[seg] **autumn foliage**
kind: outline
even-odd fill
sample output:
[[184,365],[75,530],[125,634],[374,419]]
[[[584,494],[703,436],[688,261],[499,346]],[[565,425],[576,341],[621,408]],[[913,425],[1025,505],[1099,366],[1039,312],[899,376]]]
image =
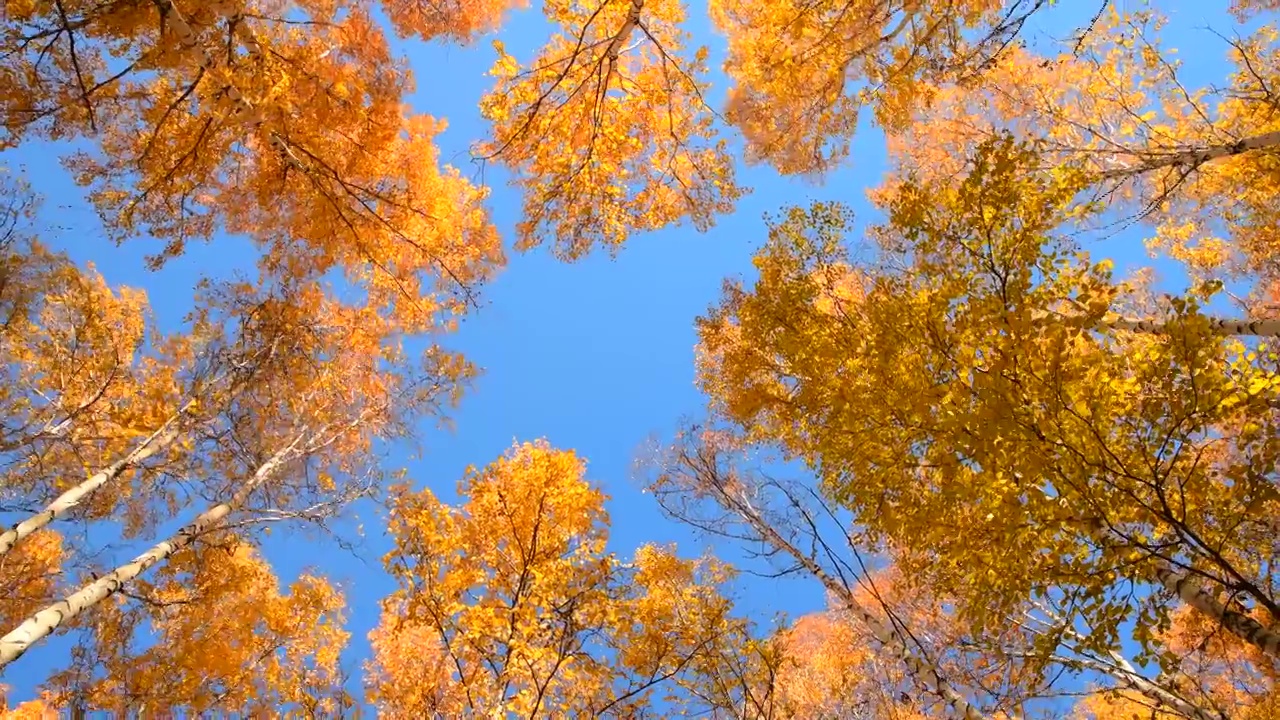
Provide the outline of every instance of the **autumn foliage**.
[[673,702],[679,688],[711,661],[709,648],[735,629],[718,586],[727,579],[726,570],[716,562],[679,559],[667,548],[644,546],[627,562],[608,551],[604,495],[585,480],[583,463],[571,453],[539,443],[519,446],[484,470],[474,471],[458,486],[464,503],[456,509],[441,504],[430,491],[399,496],[392,506],[391,529],[397,545],[384,562],[402,588],[384,602],[382,623],[374,633],[374,697],[381,711],[393,717],[452,717],[498,713],[633,716],[662,696]]
[[543,9],[558,30],[536,58],[523,66],[497,42],[498,59],[491,71],[498,84],[480,103],[484,116],[493,123],[493,136],[480,151],[514,168],[525,195],[524,219],[518,227],[519,244],[525,247],[551,242],[558,254],[574,260],[598,245],[617,248],[635,231],[655,230],[687,219],[700,229],[709,229],[717,215],[729,212],[742,191],[735,183],[732,161],[706,100],[706,48],[688,50],[689,34],[681,28],[686,12],[678,0],[608,0],[597,5],[552,0]]
[[[53,152],[101,226],[58,228],[25,168],[0,174],[0,593],[0,670],[48,652],[48,678],[7,677],[4,718],[97,714],[484,717],[980,718],[1268,720],[1279,716],[1280,414],[1280,210],[1280,37],[1273,0],[1235,0],[1219,9],[1227,25],[1187,41],[1172,3],[1057,3],[1038,0],[713,0],[704,8],[675,0],[8,0],[0,17],[0,149]],[[695,376],[706,410],[645,458],[643,487],[658,510],[711,545],[646,541],[625,549],[610,531],[614,478],[589,477],[584,457],[540,439],[517,443],[446,491],[430,463],[406,467],[481,372],[453,341],[513,249],[576,261],[682,227],[708,233],[747,201],[747,178],[823,177],[864,164],[857,143],[883,139],[888,157],[861,217],[851,187],[768,214],[748,277],[730,279],[696,326]],[[426,45],[485,52],[475,130],[426,112],[448,67],[416,63]],[[116,268],[82,261],[101,239],[147,249],[138,288],[115,282]],[[171,282],[196,242],[235,251],[226,274],[198,266],[193,284]],[[758,576],[820,590],[826,601],[789,618],[790,597],[762,597]],[[334,548],[382,566],[342,583]],[[1074,30],[1049,37],[1034,28],[1063,18]],[[476,171],[455,160],[459,129]]]
[[[234,539],[212,539],[199,550],[179,553],[148,579],[92,618],[90,638],[70,669],[52,677],[45,701],[60,707],[78,706],[98,712],[122,713],[128,710],[158,712],[206,712],[225,706],[258,713],[290,709],[328,714],[341,708],[325,695],[333,690],[338,671],[338,656],[348,637],[342,628],[343,596],[319,577],[302,575],[284,593],[272,571],[253,548]],[[155,639],[149,647],[136,647],[132,639],[143,629]]]

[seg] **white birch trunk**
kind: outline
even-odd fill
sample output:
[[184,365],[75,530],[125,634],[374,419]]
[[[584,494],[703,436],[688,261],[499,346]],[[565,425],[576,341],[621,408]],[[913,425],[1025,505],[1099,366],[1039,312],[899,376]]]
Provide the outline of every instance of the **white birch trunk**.
[[628,11],[624,23],[611,39],[605,51],[605,56],[611,67],[616,65],[623,47],[634,31],[639,25],[640,15],[643,9],[645,0],[630,0]]
[[848,609],[863,622],[877,640],[892,651],[907,667],[910,673],[943,700],[950,711],[968,720],[984,720],[984,716],[975,708],[945,679],[934,665],[923,661],[912,652],[909,644],[898,630],[861,606],[847,587],[830,576],[820,565],[789,542],[768,523],[745,496],[729,499],[727,489],[722,485],[718,489],[732,504],[736,513],[760,534],[762,538],[776,549],[787,553],[821,581],[825,588],[840,598]]
[[1212,595],[1201,588],[1191,576],[1177,572],[1168,566],[1157,568],[1156,576],[1162,586],[1174,593],[1190,606],[1210,617],[1231,633],[1273,657],[1280,657],[1280,633],[1266,627],[1252,618],[1226,607]]
[[841,598],[848,610],[858,617],[880,643],[891,650],[907,667],[910,673],[944,701],[949,709],[967,720],[984,720],[984,716],[975,708],[941,675],[936,666],[924,662],[911,651],[910,647],[895,627],[886,623],[860,605],[843,585],[837,582],[814,562],[780,537],[773,529],[768,527],[769,543],[789,553],[800,562],[821,581],[826,588]]
[[18,523],[0,535],[0,556],[6,554],[25,538],[62,516],[127,470],[135,466],[168,447],[177,437],[175,426],[180,418],[192,407],[193,402],[189,401],[157,430],[146,438],[127,455],[98,472],[83,482],[69,489],[47,505],[43,510]]
[[1117,179],[1134,176],[1161,169],[1178,166],[1191,169],[1220,159],[1280,145],[1280,131],[1273,131],[1254,136],[1243,138],[1233,143],[1209,146],[1180,152],[1163,153],[1159,151],[1137,152],[1135,154],[1146,155],[1146,159],[1134,165],[1102,172],[1101,179]]
[[1118,659],[1117,665],[1113,665],[1090,658],[1063,659],[1063,662],[1076,662],[1095,671],[1112,677],[1123,686],[1140,693],[1154,702],[1158,708],[1162,706],[1175,711],[1181,715],[1194,720],[1228,720],[1225,716],[1211,712],[1189,702],[1137,672],[1130,662],[1112,651],[1112,657]]
[[0,639],[0,668],[3,668],[21,656],[35,644],[89,608],[110,597],[139,575],[189,545],[199,536],[214,528],[243,504],[252,492],[277,472],[282,465],[294,456],[300,438],[281,450],[267,461],[225,502],[212,506],[169,538],[157,544],[130,562],[116,568],[106,575],[83,586],[77,591],[35,613]]
[[[1204,591],[1192,577],[1176,570],[1165,561],[1161,561],[1154,573],[1156,581],[1194,609],[1208,616],[1234,635],[1274,657],[1280,657],[1280,634],[1264,626],[1252,618],[1226,607],[1211,594]],[[1098,522],[1089,522],[1086,532],[1100,547],[1105,543],[1104,535],[1115,531],[1106,529]]]

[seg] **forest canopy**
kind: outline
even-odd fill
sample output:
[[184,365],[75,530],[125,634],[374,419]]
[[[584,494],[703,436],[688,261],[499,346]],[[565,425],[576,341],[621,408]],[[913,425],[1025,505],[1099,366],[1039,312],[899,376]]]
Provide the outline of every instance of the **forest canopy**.
[[1188,4],[1157,0],[543,0],[6,0],[0,46],[0,516],[1,713],[5,717],[224,714],[410,718],[615,717],[1264,720],[1280,717],[1280,202],[1280,3],[1257,0]]

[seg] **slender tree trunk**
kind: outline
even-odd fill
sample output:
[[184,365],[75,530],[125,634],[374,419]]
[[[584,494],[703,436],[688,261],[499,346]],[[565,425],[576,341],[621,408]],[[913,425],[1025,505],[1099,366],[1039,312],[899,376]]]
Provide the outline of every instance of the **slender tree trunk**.
[[1140,151],[1135,152],[1142,160],[1134,165],[1102,172],[1100,177],[1105,180],[1130,177],[1165,168],[1180,167],[1191,169],[1220,159],[1280,145],[1280,131],[1273,131],[1254,136],[1243,138],[1233,143],[1209,146],[1180,152]]
[[953,686],[943,676],[935,664],[923,660],[912,652],[910,643],[897,629],[863,607],[844,584],[833,577],[818,563],[779,533],[755,506],[742,488],[733,489],[731,482],[726,480],[712,464],[704,459],[694,460],[685,456],[689,468],[698,478],[698,488],[712,491],[723,509],[735,514],[776,550],[788,554],[842,601],[847,608],[864,623],[878,641],[901,659],[913,677],[945,702],[950,711],[968,720],[984,720],[984,716]]
[[1164,687],[1137,672],[1130,662],[1117,653],[1109,652],[1116,664],[1104,662],[1094,658],[1084,657],[1067,657],[1055,658],[1060,664],[1077,664],[1113,678],[1122,686],[1140,693],[1155,703],[1156,707],[1165,707],[1193,720],[1230,720],[1225,714],[1211,712],[1188,701]]
[[969,720],[984,720],[984,716],[965,699],[941,674],[935,665],[923,661],[912,652],[906,640],[897,629],[862,607],[845,586],[837,581],[808,556],[801,552],[778,533],[760,516],[743,514],[743,518],[765,537],[767,542],[790,555],[821,581],[826,589],[839,597],[844,604],[872,633],[880,643],[891,650],[907,667],[911,674],[942,699],[950,710]]
[[108,483],[114,480],[127,470],[150,458],[170,445],[177,437],[177,423],[193,407],[194,401],[189,401],[157,430],[147,437],[128,454],[95,474],[83,482],[69,489],[47,505],[43,510],[18,523],[0,535],[0,557],[11,550],[23,539],[62,516]]
[[[1204,591],[1190,575],[1178,571],[1165,561],[1160,559],[1154,574],[1158,583],[1194,609],[1204,614],[1241,639],[1274,657],[1280,657],[1280,634],[1249,617],[1225,606],[1209,593]],[[1114,531],[1106,528],[1099,521],[1084,521],[1087,525],[1086,533],[1097,546],[1102,547],[1106,542],[1105,535]],[[1128,540],[1121,538],[1122,543]]]
[[640,15],[643,10],[645,0],[630,0],[627,14],[623,24],[610,40],[605,52],[605,57],[611,68],[616,64],[623,46],[634,31],[639,25]]
[[1191,576],[1177,572],[1169,566],[1163,566],[1156,569],[1156,576],[1162,586],[1174,593],[1187,604],[1208,616],[1237,637],[1261,650],[1272,657],[1280,657],[1280,633],[1266,627],[1252,618],[1225,606],[1209,593],[1204,591]]
[[[1073,657],[1054,655],[1051,659],[1066,667],[1077,665],[1111,677],[1123,687],[1137,691],[1153,701],[1157,707],[1169,708],[1192,720],[1230,720],[1223,712],[1211,712],[1189,701],[1175,691],[1148,678],[1139,672],[1124,654],[1111,647],[1105,651],[1110,660],[1084,655],[1081,649],[1088,647],[1088,640],[1060,615],[1044,605],[1036,603],[1039,610],[1048,616],[1054,622],[1046,624],[1053,628],[1051,631],[1080,644],[1072,650],[1078,654]],[[1037,653],[1014,653],[1018,657],[1037,658]],[[1045,631],[1035,630],[1036,634],[1047,635]],[[1029,627],[1015,620],[1014,624]]]
[[[1239,320],[1210,317],[1208,319],[1211,331],[1221,335],[1246,336],[1280,336],[1280,319]],[[1165,323],[1156,321],[1127,318],[1121,318],[1104,324],[1113,329],[1145,333],[1162,333],[1165,328]]]
[[285,462],[293,458],[302,435],[273,455],[227,501],[208,508],[192,522],[167,539],[155,545],[132,561],[85,585],[75,592],[35,613],[0,639],[0,668],[5,667],[25,653],[31,647],[86,610],[116,593],[137,576],[191,544],[196,538],[214,528],[230,514],[240,508],[252,492],[273,476]]

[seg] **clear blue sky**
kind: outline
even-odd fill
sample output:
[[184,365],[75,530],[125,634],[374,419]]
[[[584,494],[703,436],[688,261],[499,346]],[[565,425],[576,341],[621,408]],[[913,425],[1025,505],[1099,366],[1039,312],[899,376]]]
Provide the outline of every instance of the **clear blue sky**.
[[[486,307],[465,323],[454,343],[485,371],[456,414],[456,432],[427,431],[423,459],[402,458],[414,481],[448,498],[467,464],[486,465],[515,442],[544,437],[557,447],[574,449],[589,462],[589,475],[610,493],[615,548],[624,554],[645,541],[678,541],[688,554],[699,550],[689,533],[661,518],[651,497],[640,494],[631,469],[636,449],[653,434],[669,439],[680,417],[699,414],[704,403],[693,383],[693,319],[716,301],[725,277],[749,276],[751,255],[763,240],[762,214],[815,199],[839,199],[854,206],[863,222],[873,218],[862,192],[878,183],[885,170],[883,140],[867,125],[858,136],[851,166],[829,177],[824,185],[781,179],[766,169],[743,170],[743,181],[755,189],[707,235],[683,227],[635,237],[616,260],[600,254],[571,265],[558,262],[543,251],[512,255],[508,268],[485,292]],[[26,164],[32,184],[46,196],[46,222],[68,228],[48,238],[80,260],[92,260],[110,281],[146,288],[163,326],[173,327],[189,307],[195,278],[253,264],[253,248],[237,238],[219,238],[210,246],[195,245],[159,274],[146,272],[140,259],[156,247],[145,238],[118,248],[101,238],[93,212],[51,157],[51,147],[29,145],[7,154],[9,165]],[[466,148],[485,133],[475,105],[489,84],[485,74],[494,55],[486,39],[469,48],[403,42],[399,48],[411,61],[419,88],[411,100],[415,108],[449,120],[450,128],[440,140],[443,159],[471,172]],[[266,552],[285,581],[309,566],[344,584],[350,601],[348,663],[358,683],[368,648],[365,636],[377,620],[377,602],[394,588],[378,561],[389,545],[374,509],[360,508],[367,535],[362,562],[324,543],[305,541],[295,534],[269,540]],[[1175,48],[1205,48],[1214,58],[1186,58],[1220,77],[1224,47],[1195,26],[1232,27],[1221,0],[1186,3],[1167,36]],[[822,607],[822,593],[816,586],[746,578],[739,592],[752,613],[783,611],[793,615]],[[6,675],[15,700],[26,699],[47,668],[62,661],[61,643],[35,649]],[[512,15],[501,35],[509,50],[524,60],[546,35],[537,8]],[[1031,29],[1032,36],[1060,35],[1088,20],[1097,2],[1073,0]],[[491,166],[485,179],[494,187],[490,205],[499,228],[509,240],[521,201]],[[710,30],[703,3],[692,3],[689,30],[711,47],[717,98],[726,89],[718,70],[723,44]],[[1144,261],[1131,242],[1109,252],[1121,266]]]

